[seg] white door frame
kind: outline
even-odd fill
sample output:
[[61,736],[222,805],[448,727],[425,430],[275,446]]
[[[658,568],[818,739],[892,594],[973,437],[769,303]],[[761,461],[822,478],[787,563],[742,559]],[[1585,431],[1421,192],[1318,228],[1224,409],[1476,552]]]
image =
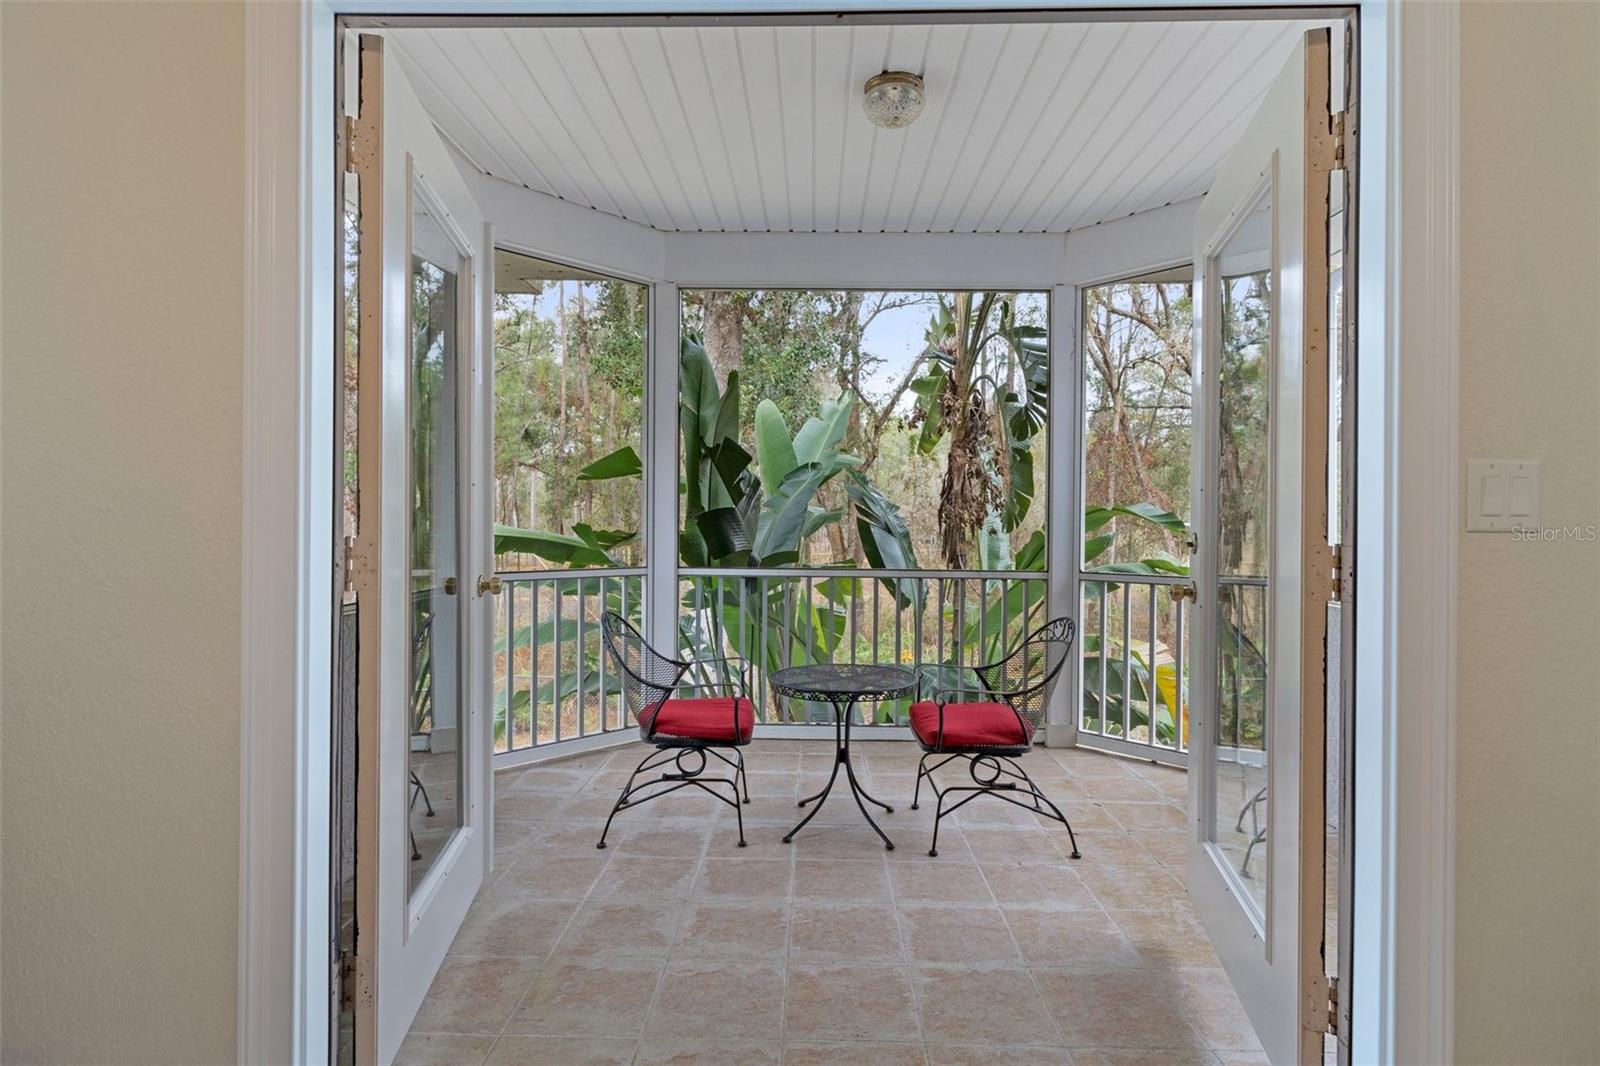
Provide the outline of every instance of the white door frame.
[[[1455,608],[1458,502],[1458,226],[1459,0],[1419,4],[1361,2],[1361,166],[1359,195],[1357,444],[1361,594],[1357,599],[1356,756],[1361,777],[1355,822],[1357,870],[1354,1057],[1359,1061],[1449,1061],[1452,1033]],[[242,532],[238,1056],[241,1062],[315,1062],[327,1055],[328,722],[332,695],[333,365],[333,31],[335,14],[438,13],[441,0],[308,0],[301,4],[249,4],[245,24],[245,316]],[[598,0],[452,4],[456,13],[604,14]],[[737,10],[763,13],[882,10],[883,0],[740,0]],[[1248,6],[1223,0],[1081,0],[1034,7],[1076,9]],[[640,0],[635,11],[691,12],[726,6],[707,0]],[[919,0],[920,10],[1007,9],[1008,0]]]

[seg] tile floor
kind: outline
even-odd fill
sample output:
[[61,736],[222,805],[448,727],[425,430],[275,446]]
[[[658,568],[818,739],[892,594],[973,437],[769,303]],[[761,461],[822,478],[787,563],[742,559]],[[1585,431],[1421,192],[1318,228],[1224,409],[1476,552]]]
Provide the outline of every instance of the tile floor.
[[1069,865],[1062,827],[997,800],[980,798],[943,823],[937,860],[927,855],[933,804],[908,810],[918,754],[910,743],[857,742],[854,759],[867,787],[897,808],[879,822],[899,846],[886,853],[846,793],[837,792],[791,846],[780,838],[798,818],[795,801],[824,783],[833,754],[827,742],[759,740],[746,751],[752,803],[744,808],[748,848],[738,848],[732,809],[690,789],[618,816],[606,851],[593,847],[604,818],[643,747],[637,745],[500,775],[496,783],[496,864],[415,1020],[398,1063],[658,1064],[999,1064],[1265,1063],[1260,1047],[1184,892],[1183,773],[1081,751],[1039,749],[1025,758],[1026,768],[1072,819],[1084,858]]

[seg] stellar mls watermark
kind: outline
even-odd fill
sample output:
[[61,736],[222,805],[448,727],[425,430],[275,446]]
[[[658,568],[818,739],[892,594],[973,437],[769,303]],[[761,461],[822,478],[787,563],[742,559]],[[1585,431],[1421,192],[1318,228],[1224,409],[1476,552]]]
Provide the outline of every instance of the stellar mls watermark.
[[1543,542],[1575,541],[1580,542],[1593,542],[1600,538],[1600,526],[1590,524],[1586,525],[1542,526],[1516,526],[1511,529],[1512,539],[1516,541]]

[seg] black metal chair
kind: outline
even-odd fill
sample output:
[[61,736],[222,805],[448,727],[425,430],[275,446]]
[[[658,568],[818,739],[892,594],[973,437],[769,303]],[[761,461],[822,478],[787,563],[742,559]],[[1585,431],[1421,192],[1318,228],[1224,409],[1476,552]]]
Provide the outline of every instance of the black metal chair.
[[[750,698],[750,664],[739,658],[718,658],[694,661],[677,660],[652,649],[634,627],[618,613],[606,611],[601,622],[605,649],[619,671],[625,706],[638,722],[641,739],[654,747],[632,772],[608,818],[597,848],[606,848],[605,839],[616,813],[686,787],[697,786],[720,801],[734,806],[738,819],[740,848],[745,846],[739,788],[743,785],[743,803],[750,802],[741,748],[751,741],[754,725],[754,705]],[[683,682],[692,667],[738,664],[738,681]],[[705,777],[709,753],[734,771],[730,777]],[[701,689],[727,689],[726,696],[681,698],[678,691]],[[670,764],[672,769],[635,783],[640,776]],[[733,793],[731,800],[713,785],[728,785]],[[733,757],[723,754],[723,749],[732,750]],[[698,763],[685,760],[697,756]]]
[[[999,661],[971,667],[978,684],[936,689],[910,708],[910,726],[923,750],[911,808],[919,809],[920,785],[925,776],[937,798],[935,825],[929,856],[936,856],[939,825],[942,818],[982,795],[990,795],[1063,823],[1068,832],[1074,860],[1080,857],[1072,827],[1058,807],[1047,798],[1015,759],[1031,750],[1035,733],[1043,721],[1051,693],[1071,648],[1075,626],[1070,618],[1051,620],[1028,635],[1017,648]],[[965,759],[973,784],[940,787],[932,774],[955,759]],[[946,807],[946,796],[965,794]],[[943,756],[930,767],[928,759]]]

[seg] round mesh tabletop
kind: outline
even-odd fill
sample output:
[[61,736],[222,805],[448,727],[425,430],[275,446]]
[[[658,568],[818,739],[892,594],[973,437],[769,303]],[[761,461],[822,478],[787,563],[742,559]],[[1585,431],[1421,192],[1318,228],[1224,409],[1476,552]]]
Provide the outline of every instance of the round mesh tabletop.
[[912,670],[896,666],[861,664],[816,664],[782,669],[770,674],[770,683],[780,693],[797,699],[817,701],[827,701],[844,698],[860,701],[886,700],[906,695],[916,688],[916,676]]

